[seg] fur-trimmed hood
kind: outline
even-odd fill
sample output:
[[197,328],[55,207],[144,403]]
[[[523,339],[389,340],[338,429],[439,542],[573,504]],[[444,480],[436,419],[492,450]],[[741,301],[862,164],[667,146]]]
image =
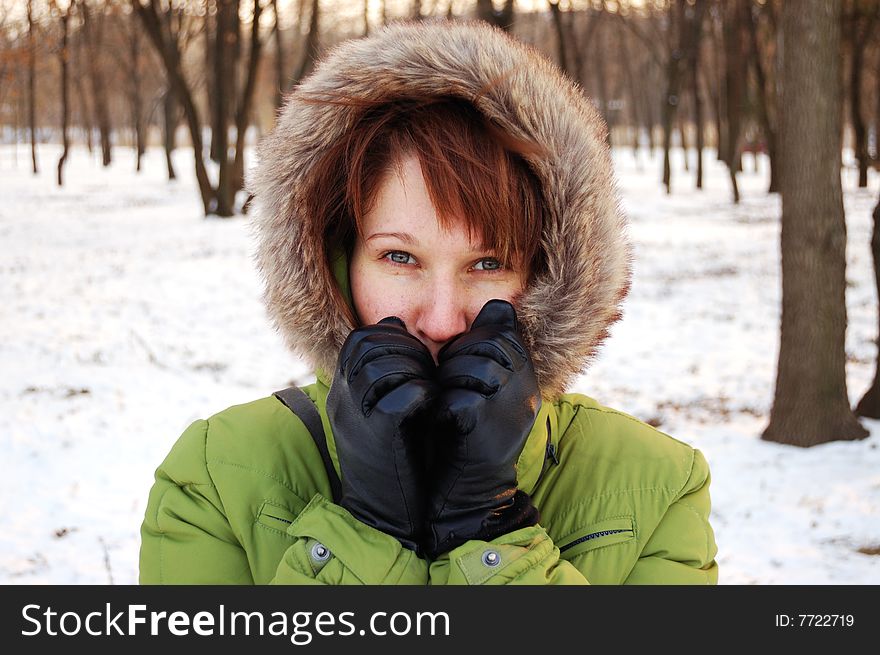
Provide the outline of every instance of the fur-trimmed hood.
[[257,263],[265,280],[265,301],[271,318],[289,346],[321,373],[333,372],[340,348],[353,326],[334,302],[333,284],[339,284],[347,294],[347,267],[343,260],[332,272],[302,228],[310,218],[300,209],[299,193],[326,146],[342,136],[353,120],[352,107],[304,103],[301,96],[337,92],[372,100],[393,99],[399,95],[455,96],[465,99],[511,134],[533,140],[546,148],[546,156],[526,158],[542,187],[547,209],[541,242],[547,269],[533,278],[517,307],[526,345],[530,348],[542,396],[555,399],[589,364],[612,324],[620,318],[620,304],[628,291],[631,272],[631,250],[613,178],[604,122],[578,87],[541,53],[488,24],[476,22],[421,21],[393,23],[370,36],[341,43],[323,57],[314,70],[287,98],[275,128],[258,146],[258,165],[248,173],[248,187],[253,197]]

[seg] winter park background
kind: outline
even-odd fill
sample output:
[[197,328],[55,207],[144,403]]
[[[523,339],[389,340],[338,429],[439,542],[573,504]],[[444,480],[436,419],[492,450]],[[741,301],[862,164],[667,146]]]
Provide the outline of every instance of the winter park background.
[[[205,220],[193,177],[190,151],[176,149],[178,181],[167,182],[162,149],[148,149],[141,174],[135,174],[132,151],[120,148],[109,169],[82,147],[72,149],[63,189],[54,184],[58,147],[42,146],[40,175],[31,174],[29,148],[0,145],[0,423],[0,584],[136,584],[140,525],[154,471],[189,422],[311,378],[310,370],[288,353],[263,312],[247,217]],[[677,150],[671,196],[658,183],[662,157],[615,150],[615,163],[636,254],[633,285],[622,316],[592,367],[572,389],[644,420],[704,451],[712,470],[712,523],[717,537],[721,584],[880,584],[880,427],[876,420],[860,419],[872,435],[862,441],[830,443],[805,450],[761,441],[773,398],[780,320],[779,196],[767,194],[767,161],[746,155],[739,206],[731,203],[726,169],[707,151],[706,189],[697,192]],[[870,247],[872,211],[880,189],[880,179],[872,169],[868,189],[858,189],[851,164],[842,170],[847,224],[847,388],[853,405],[871,383],[876,355],[877,301]]]

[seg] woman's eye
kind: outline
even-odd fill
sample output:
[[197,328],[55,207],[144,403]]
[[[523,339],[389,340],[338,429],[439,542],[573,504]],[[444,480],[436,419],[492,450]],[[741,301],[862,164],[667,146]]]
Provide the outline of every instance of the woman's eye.
[[390,257],[391,261],[398,264],[405,264],[409,263],[412,258],[408,253],[400,251],[392,251],[385,254],[384,257]]
[[479,260],[475,266],[477,270],[493,271],[500,270],[502,267],[501,262],[495,258],[485,258],[480,260]]

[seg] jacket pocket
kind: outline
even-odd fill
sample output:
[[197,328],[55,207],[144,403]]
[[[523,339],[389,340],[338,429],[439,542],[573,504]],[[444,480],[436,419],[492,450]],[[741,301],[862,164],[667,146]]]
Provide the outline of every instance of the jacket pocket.
[[570,534],[559,540],[559,546],[560,554],[563,559],[570,560],[585,552],[599,548],[631,541],[635,538],[635,525],[634,518],[629,516],[605,519],[591,524]]
[[287,529],[296,518],[297,515],[285,507],[272,501],[266,500],[259,509],[256,520],[257,524],[275,531],[287,534]]

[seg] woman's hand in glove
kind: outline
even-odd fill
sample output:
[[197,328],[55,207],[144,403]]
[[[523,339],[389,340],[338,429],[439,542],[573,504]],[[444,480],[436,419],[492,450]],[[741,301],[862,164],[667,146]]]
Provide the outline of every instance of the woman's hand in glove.
[[388,317],[376,324],[356,329],[349,335],[342,348],[327,400],[327,408],[341,471],[341,505],[360,521],[396,538],[406,547],[418,552],[422,540],[425,520],[425,491],[424,436],[421,424],[436,395],[434,380],[435,366],[430,352],[417,338],[408,333],[403,322],[395,317]]
[[439,350],[437,376],[441,391],[436,418],[434,480],[429,502],[430,527],[427,545],[428,555],[435,557],[471,539],[490,540],[519,528],[537,524],[539,516],[528,495],[517,489],[516,463],[540,408],[540,395],[532,363],[519,333],[514,307],[504,300],[490,300],[481,310],[469,331],[456,337]]

